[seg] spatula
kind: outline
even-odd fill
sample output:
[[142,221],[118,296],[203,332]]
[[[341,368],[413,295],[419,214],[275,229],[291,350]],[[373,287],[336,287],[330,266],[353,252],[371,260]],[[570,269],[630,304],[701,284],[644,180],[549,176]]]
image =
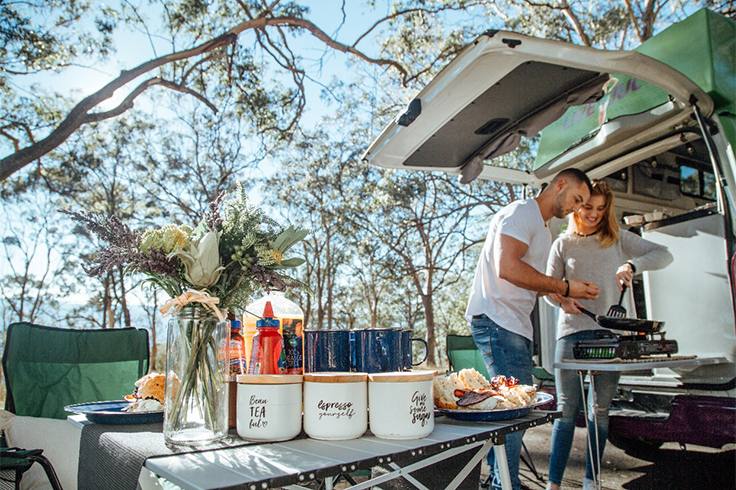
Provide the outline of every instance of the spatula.
[[627,310],[622,305],[622,301],[624,297],[627,287],[624,283],[621,293],[620,298],[618,304],[611,306],[608,311],[607,316],[618,318],[625,318],[627,315]]

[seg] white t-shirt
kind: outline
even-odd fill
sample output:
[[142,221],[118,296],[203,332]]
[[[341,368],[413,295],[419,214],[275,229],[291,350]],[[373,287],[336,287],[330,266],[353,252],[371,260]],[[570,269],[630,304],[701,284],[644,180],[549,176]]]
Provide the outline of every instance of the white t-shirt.
[[538,271],[544,273],[548,255],[552,242],[550,233],[542,217],[537,201],[533,199],[516,201],[505,207],[492,218],[486,240],[482,250],[476,270],[471,293],[465,315],[469,323],[474,315],[484,314],[503,328],[532,340],[533,330],[530,315],[536,303],[537,292],[521,288],[499,278],[494,253],[494,245],[501,235],[509,236],[526,244],[528,249],[522,260]]

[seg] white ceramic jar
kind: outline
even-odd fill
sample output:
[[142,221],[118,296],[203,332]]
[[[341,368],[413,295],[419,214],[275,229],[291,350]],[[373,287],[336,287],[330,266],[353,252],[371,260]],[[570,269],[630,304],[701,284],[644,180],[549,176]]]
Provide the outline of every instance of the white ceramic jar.
[[361,437],[367,430],[367,373],[339,372],[316,372],[304,374],[304,430],[308,436],[315,439],[332,440],[343,440]]
[[406,372],[372,373],[368,375],[369,417],[370,431],[377,437],[387,439],[416,439],[425,437],[432,433],[434,426],[434,412],[433,381],[436,371],[416,371]]
[[240,437],[250,441],[269,442],[289,440],[295,437],[301,432],[302,424],[302,375],[238,375],[237,380],[237,432]]

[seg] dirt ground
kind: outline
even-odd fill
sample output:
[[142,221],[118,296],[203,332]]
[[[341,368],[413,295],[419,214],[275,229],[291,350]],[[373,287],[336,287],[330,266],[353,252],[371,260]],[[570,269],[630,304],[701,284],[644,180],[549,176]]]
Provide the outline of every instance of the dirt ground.
[[[665,444],[650,461],[634,458],[609,443],[606,447],[602,464],[602,483],[605,490],[621,489],[634,490],[736,490],[736,450],[732,449],[719,451],[700,447],[689,447],[684,451],[676,444]],[[523,462],[520,471],[522,482],[533,490],[544,489],[548,471],[551,424],[527,431],[524,439],[538,473],[542,476],[545,482],[538,480]],[[585,428],[577,428],[573,447],[561,487],[566,490],[581,489],[585,471]],[[481,469],[482,478],[488,473],[488,467],[484,464]]]
[[[629,455],[609,443],[606,447],[602,464],[603,490],[736,490],[736,449],[719,450],[699,447],[688,447],[685,451],[675,444],[665,444],[651,460],[638,459]],[[548,471],[549,451],[552,425],[548,424],[527,431],[524,439],[541,480],[538,479],[526,465],[522,462],[520,473],[522,483],[533,490],[545,490]],[[573,447],[562,484],[564,490],[581,490],[585,470],[585,429],[577,427]],[[488,467],[484,462],[481,468],[481,480],[488,475]],[[335,485],[335,490],[343,489],[348,486],[344,481]],[[356,476],[356,482],[366,481],[369,476]]]

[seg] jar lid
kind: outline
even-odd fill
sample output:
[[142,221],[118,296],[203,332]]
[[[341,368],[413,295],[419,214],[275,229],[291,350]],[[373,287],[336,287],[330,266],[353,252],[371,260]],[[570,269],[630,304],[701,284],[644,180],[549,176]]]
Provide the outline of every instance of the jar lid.
[[304,382],[327,383],[354,383],[365,382],[367,379],[367,373],[347,372],[315,372],[311,373],[304,373]]
[[430,381],[434,379],[437,371],[408,371],[404,372],[395,372],[373,373],[367,375],[370,382],[384,382],[388,383],[407,382]]
[[263,374],[257,375],[253,374],[237,375],[237,382],[241,384],[262,384],[266,385],[287,384],[298,384],[302,383],[302,375],[271,375]]

